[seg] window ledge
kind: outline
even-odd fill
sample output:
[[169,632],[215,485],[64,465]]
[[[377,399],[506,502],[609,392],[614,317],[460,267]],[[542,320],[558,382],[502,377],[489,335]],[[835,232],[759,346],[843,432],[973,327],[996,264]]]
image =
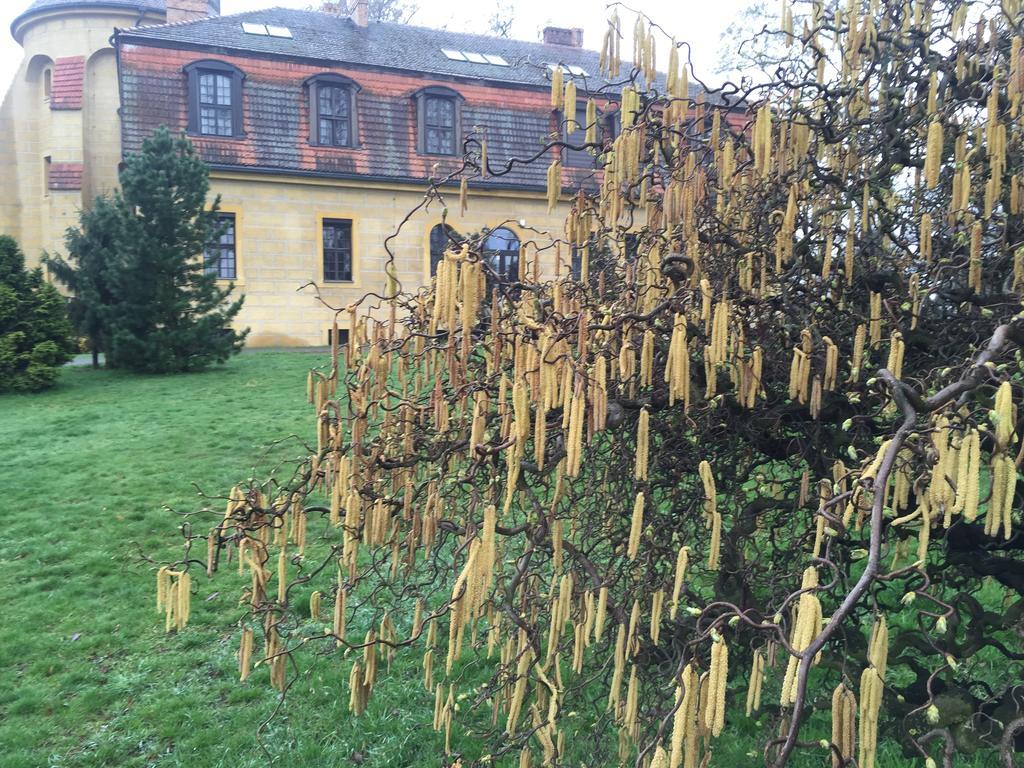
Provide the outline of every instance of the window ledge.
[[228,142],[233,141],[243,140],[247,138],[247,134],[243,133],[231,136],[225,136],[205,134],[193,132],[186,132],[186,135],[190,138],[205,140],[222,141]]
[[326,144],[309,143],[308,146],[317,149],[344,152],[355,152],[366,151],[367,147],[364,145],[346,146],[341,146]]

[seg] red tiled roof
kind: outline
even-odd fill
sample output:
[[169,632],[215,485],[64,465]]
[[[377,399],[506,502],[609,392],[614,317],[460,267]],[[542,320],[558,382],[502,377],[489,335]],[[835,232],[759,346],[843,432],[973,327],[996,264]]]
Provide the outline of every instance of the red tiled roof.
[[52,77],[50,106],[52,110],[77,110],[82,109],[85,72],[85,56],[59,58],[55,61]]
[[55,191],[80,190],[82,186],[83,162],[51,162],[49,170],[49,183],[48,188]]

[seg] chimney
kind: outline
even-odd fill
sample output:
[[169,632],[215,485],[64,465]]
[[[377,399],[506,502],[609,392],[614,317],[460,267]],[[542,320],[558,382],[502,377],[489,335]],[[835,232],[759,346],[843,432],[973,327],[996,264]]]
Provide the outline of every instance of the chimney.
[[576,48],[583,48],[583,28],[565,28],[549,26],[543,29],[543,43],[551,45],[557,45]]
[[351,0],[350,11],[350,15],[355,24],[360,27],[367,27],[369,22],[369,4],[368,0]]
[[166,22],[170,24],[220,16],[220,0],[166,0]]

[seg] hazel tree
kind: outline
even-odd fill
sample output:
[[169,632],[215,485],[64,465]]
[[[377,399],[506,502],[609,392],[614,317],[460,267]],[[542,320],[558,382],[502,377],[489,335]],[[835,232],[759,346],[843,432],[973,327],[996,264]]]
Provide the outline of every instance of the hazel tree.
[[[421,654],[424,686],[435,701],[433,723],[453,755],[483,743],[479,764],[574,765],[573,743],[612,743],[617,763],[662,767],[721,765],[715,751],[745,717],[755,717],[764,761],[780,768],[805,750],[834,765],[872,768],[883,745],[933,766],[977,750],[1010,766],[1021,712],[1024,547],[1018,498],[1024,270],[1022,243],[1022,3],[851,0],[786,7],[778,31],[786,53],[754,86],[727,84],[691,98],[688,51],[643,16],[634,20],[632,54],[623,56],[624,20],[614,8],[602,54],[605,81],[596,86],[552,72],[552,108],[588,97],[587,125],[521,162],[549,163],[549,202],[570,201],[564,231],[524,241],[514,278],[495,275],[480,238],[451,244],[430,287],[401,285],[387,241],[387,288],[336,312],[351,339],[307,384],[318,439],[293,474],[235,487],[221,509],[191,514],[184,557],[159,571],[160,598],[170,629],[187,621],[191,575],[235,561],[248,577],[240,633],[240,678],[263,677],[284,693],[305,652],[336,652],[347,671],[350,709],[361,715],[386,664],[397,654]],[[472,205],[473,179],[508,173],[470,136],[460,172],[432,183],[422,205]],[[562,187],[565,148],[593,152],[597,168],[582,185]],[[618,104],[622,131],[603,141],[596,113],[609,99]]]

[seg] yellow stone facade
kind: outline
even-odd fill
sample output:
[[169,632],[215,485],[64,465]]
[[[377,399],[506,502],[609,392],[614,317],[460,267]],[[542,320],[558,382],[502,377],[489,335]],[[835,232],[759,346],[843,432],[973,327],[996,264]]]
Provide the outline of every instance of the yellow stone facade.
[[[97,195],[114,188],[121,156],[121,137],[118,113],[119,106],[115,53],[109,42],[114,28],[163,22],[162,15],[114,8],[90,7],[63,9],[33,14],[11,29],[24,51],[23,59],[0,109],[0,232],[12,235],[20,242],[30,266],[38,264],[44,252],[61,252],[65,230],[77,222],[78,212]],[[55,61],[68,57],[82,57],[86,60],[81,109],[51,110],[50,95]],[[46,183],[48,164],[83,163],[84,170],[81,190],[49,190]]]
[[[237,325],[250,328],[250,346],[297,346],[326,344],[334,313],[317,296],[332,307],[343,307],[372,291],[382,293],[386,286],[384,242],[423,199],[424,189],[413,185],[362,184],[355,182],[214,172],[211,190],[221,196],[221,209],[235,214],[237,273],[236,287],[247,296]],[[560,230],[565,211],[548,214],[545,197],[537,193],[489,191],[470,195],[466,215],[457,214],[458,192],[451,193],[448,223],[464,235],[503,225],[518,236],[530,259],[540,258],[540,269],[547,275],[555,269],[558,258],[547,233]],[[435,203],[427,210],[420,210],[406,222],[390,244],[403,288],[415,289],[429,281],[429,231],[441,221],[441,207]],[[353,282],[328,284],[322,281],[321,222],[324,218],[351,219],[353,228]],[[346,327],[347,315],[338,317],[342,328]]]

